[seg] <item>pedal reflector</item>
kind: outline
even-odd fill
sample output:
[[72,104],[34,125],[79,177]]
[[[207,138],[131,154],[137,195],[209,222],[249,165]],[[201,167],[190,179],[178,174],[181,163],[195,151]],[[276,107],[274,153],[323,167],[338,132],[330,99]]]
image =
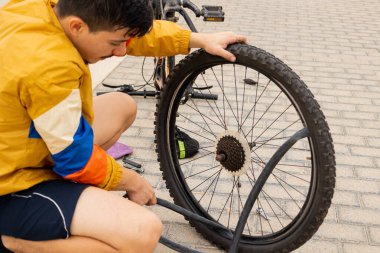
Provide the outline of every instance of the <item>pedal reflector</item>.
[[224,13],[222,10],[222,6],[215,6],[203,5],[202,7],[202,11],[201,11],[203,18],[204,16],[204,21],[215,22],[223,22],[224,20]]

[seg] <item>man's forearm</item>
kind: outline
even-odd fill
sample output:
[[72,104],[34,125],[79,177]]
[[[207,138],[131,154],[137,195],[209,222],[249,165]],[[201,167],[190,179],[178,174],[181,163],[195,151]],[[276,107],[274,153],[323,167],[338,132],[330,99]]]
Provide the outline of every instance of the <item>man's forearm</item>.
[[132,170],[128,169],[122,168],[123,171],[121,179],[118,185],[114,188],[111,190],[120,191],[128,191],[128,189],[133,188],[133,184],[137,181],[139,181],[135,179],[141,176],[140,175]]
[[204,42],[206,41],[205,34],[203,33],[196,33],[192,32],[190,35],[189,48],[204,48],[206,43]]

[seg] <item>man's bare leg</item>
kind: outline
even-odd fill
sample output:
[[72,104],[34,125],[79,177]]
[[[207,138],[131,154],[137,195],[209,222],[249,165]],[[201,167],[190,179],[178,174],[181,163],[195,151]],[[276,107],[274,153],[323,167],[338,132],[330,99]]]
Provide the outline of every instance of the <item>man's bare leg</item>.
[[73,252],[96,252],[113,253],[118,251],[110,246],[104,243],[91,238],[82,237],[78,236],[71,236],[70,239],[59,239],[55,240],[38,242],[25,240],[11,237],[7,236],[2,236],[5,246],[13,251],[18,253],[23,252],[49,252],[53,251],[59,253],[62,248],[66,250],[64,252],[70,251]]
[[162,232],[162,225],[158,217],[147,209],[119,196],[95,187],[89,187],[84,191],[79,199],[74,215],[71,226],[71,237],[67,239],[63,239],[39,242],[35,241],[29,241],[2,236],[4,246],[17,253],[70,253],[74,252],[93,253],[114,253],[118,252],[135,253],[153,252],[154,249]]
[[[154,250],[162,231],[162,225],[159,219],[152,213],[146,209],[128,200],[114,194],[93,187],[89,187],[82,193],[75,211],[71,227],[71,236],[67,239],[61,239],[37,242],[2,236],[4,246],[17,253],[46,253],[85,252],[93,253],[102,252],[106,253],[121,252],[151,252]],[[136,116],[136,105],[133,99],[129,96],[123,93],[109,93],[104,95],[94,98],[94,119],[93,126],[95,142],[104,149],[108,149],[118,140],[121,135],[133,122]]]
[[94,131],[95,137],[95,143],[102,147],[105,150],[112,146],[120,137],[125,130],[131,126],[135,119],[137,110],[135,101],[128,95],[124,93],[118,92],[112,92],[95,97],[93,106],[94,110],[94,121],[92,126]]

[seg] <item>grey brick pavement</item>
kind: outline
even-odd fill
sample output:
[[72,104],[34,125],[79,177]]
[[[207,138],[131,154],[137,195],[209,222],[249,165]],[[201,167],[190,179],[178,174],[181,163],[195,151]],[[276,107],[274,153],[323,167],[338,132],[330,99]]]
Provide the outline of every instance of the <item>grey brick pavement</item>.
[[[267,50],[284,61],[295,70],[308,85],[319,102],[330,125],[335,145],[337,164],[337,184],[332,206],[324,223],[314,237],[295,252],[310,253],[316,252],[337,253],[375,253],[380,252],[380,87],[380,1],[376,0],[361,1],[357,0],[294,0],[290,1],[280,0],[267,1],[263,0],[217,1],[213,0],[206,4],[222,4],[226,13],[226,20],[223,24],[196,22],[197,27],[202,31],[207,32],[230,30],[247,35],[251,44]],[[136,98],[139,109],[136,124],[122,137],[122,141],[136,148],[132,158],[142,163],[146,171],[145,175],[155,188],[159,197],[170,199],[157,164],[153,141],[153,117],[155,102],[153,98]],[[207,252],[219,252],[200,236],[180,217],[157,206],[152,209],[159,214],[165,225],[165,235],[177,241]],[[140,67],[142,63],[142,58],[127,57],[103,82],[110,84],[142,83]],[[155,252],[171,252],[162,245]],[[146,65],[144,69],[148,78],[152,67]]]
[[[247,35],[251,43],[272,53],[283,60],[295,70],[308,85],[316,97],[326,115],[331,128],[337,155],[337,184],[333,204],[325,221],[314,238],[295,252],[305,253],[322,252],[357,253],[377,253],[380,249],[380,90],[380,2],[376,0],[365,1],[353,0],[305,0],[292,0],[254,1],[250,0],[224,1],[207,1],[207,4],[222,4],[226,13],[226,20],[223,24],[196,22],[197,27],[204,32],[230,30]],[[146,170],[145,176],[155,188],[159,197],[170,199],[156,161],[153,142],[153,127],[154,99],[146,99],[136,98],[139,108],[138,117],[133,127],[122,137],[122,141],[136,148],[132,158],[143,163]],[[165,225],[165,235],[172,239],[206,252],[220,252],[202,238],[180,216],[155,206],[153,210],[160,215]],[[129,57],[104,80],[108,84],[142,83],[140,69],[142,59]],[[155,252],[172,252],[160,245]],[[152,67],[146,65],[145,72],[148,77]],[[4,4],[6,0],[0,0],[0,5]],[[194,1],[205,5],[205,1]]]

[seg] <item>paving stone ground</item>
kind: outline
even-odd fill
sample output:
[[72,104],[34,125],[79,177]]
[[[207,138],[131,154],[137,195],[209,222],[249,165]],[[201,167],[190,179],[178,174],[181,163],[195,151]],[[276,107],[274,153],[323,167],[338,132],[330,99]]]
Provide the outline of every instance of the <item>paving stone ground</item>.
[[[351,253],[355,252],[374,253],[380,252],[380,86],[380,2],[376,0],[363,1],[355,0],[296,0],[292,1],[278,0],[269,1],[255,0],[224,1],[207,1],[208,4],[222,4],[226,14],[226,21],[222,23],[205,23],[196,20],[196,26],[204,32],[229,30],[249,36],[249,43],[268,51],[284,61],[295,70],[307,84],[319,102],[330,126],[335,146],[337,166],[337,176],[335,193],[331,207],[325,221],[313,238],[294,252],[311,253]],[[136,148],[132,158],[142,163],[146,171],[145,175],[155,188],[159,197],[170,199],[156,161],[153,130],[155,103],[153,98],[135,98],[140,108],[135,125],[122,137],[122,141]],[[198,234],[181,217],[159,207],[152,208],[159,214],[165,224],[165,236],[205,252],[220,252]],[[103,81],[108,84],[143,83],[140,69],[143,59],[128,57]],[[163,246],[159,246],[155,252],[172,252]],[[145,64],[145,75],[148,77],[152,68]],[[194,1],[199,4],[206,3],[201,1]]]
[[[330,253],[376,253],[380,251],[380,87],[380,2],[376,0],[361,1],[357,0],[295,0],[291,1],[279,0],[266,1],[262,0],[219,1],[213,0],[207,1],[195,0],[196,4],[223,5],[227,20],[223,23],[204,23],[198,19],[195,23],[200,31],[207,32],[230,30],[248,36],[249,43],[270,52],[288,64],[307,84],[320,104],[330,126],[335,147],[337,164],[337,179],[333,202],[325,221],[313,238],[294,252],[307,253],[325,252]],[[159,197],[171,200],[156,161],[153,130],[155,103],[154,98],[136,98],[139,110],[135,124],[122,137],[121,141],[134,147],[133,159],[141,163],[146,170],[145,176],[155,188]],[[195,232],[182,217],[159,207],[153,209],[162,219],[165,227],[164,234],[171,239],[205,252],[221,252]],[[142,84],[141,69],[143,58],[127,57],[103,82],[115,85],[127,83]],[[151,60],[147,59],[144,69],[144,74],[148,79],[152,71]],[[154,252],[159,253],[172,251],[161,245]],[[105,90],[100,85],[95,91]],[[0,0],[0,5],[4,4],[6,0]]]
[[[228,30],[247,35],[251,44],[270,52],[288,64],[307,84],[320,104],[330,126],[335,145],[337,177],[333,202],[325,221],[313,238],[294,252],[311,253],[351,253],[355,252],[374,253],[380,252],[380,86],[380,2],[376,0],[363,1],[355,0],[298,0],[290,1],[280,0],[266,1],[262,0],[218,1],[213,0],[207,4],[222,4],[226,15],[226,21],[222,23],[207,23],[197,20],[196,25],[200,31],[207,32]],[[122,137],[122,141],[134,147],[133,159],[142,163],[146,171],[145,175],[155,188],[159,197],[170,199],[156,161],[153,130],[155,103],[154,98],[135,98],[140,109],[134,126]],[[205,252],[220,252],[198,234],[187,223],[183,218],[159,207],[152,208],[159,214],[165,225],[165,236]],[[109,84],[142,83],[141,72],[142,58],[127,57],[103,82]],[[145,63],[144,72],[148,78],[153,68]],[[172,252],[163,246],[159,246],[155,252]],[[199,4],[207,3],[200,1],[193,1]],[[100,85],[97,90],[103,89]]]

